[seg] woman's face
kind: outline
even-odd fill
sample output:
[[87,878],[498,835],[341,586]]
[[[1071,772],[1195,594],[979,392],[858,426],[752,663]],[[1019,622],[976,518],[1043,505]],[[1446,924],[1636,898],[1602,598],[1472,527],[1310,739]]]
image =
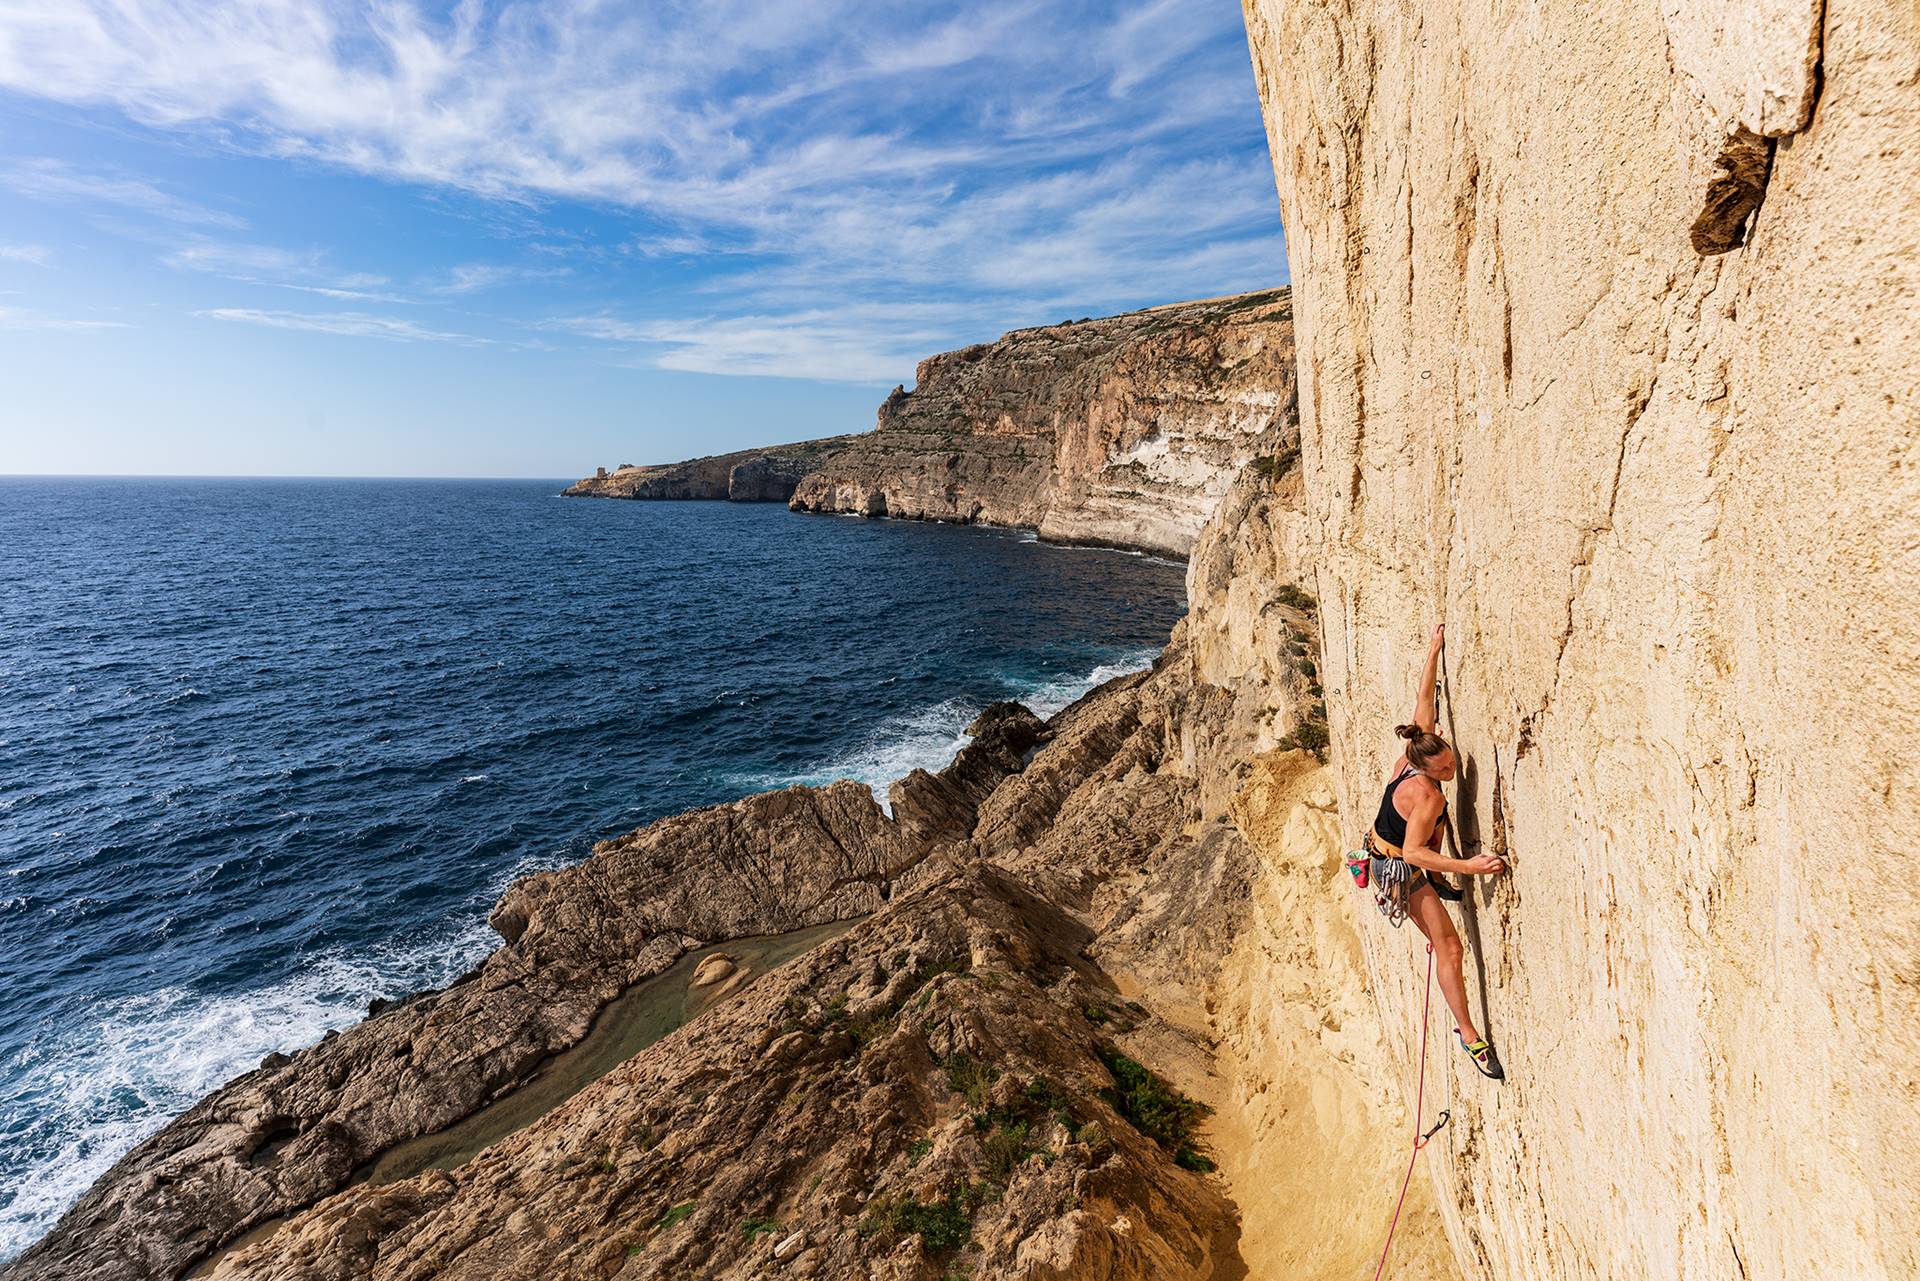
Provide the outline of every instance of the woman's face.
[[1456,776],[1457,764],[1454,752],[1449,748],[1425,764],[1421,771],[1437,781],[1450,781]]

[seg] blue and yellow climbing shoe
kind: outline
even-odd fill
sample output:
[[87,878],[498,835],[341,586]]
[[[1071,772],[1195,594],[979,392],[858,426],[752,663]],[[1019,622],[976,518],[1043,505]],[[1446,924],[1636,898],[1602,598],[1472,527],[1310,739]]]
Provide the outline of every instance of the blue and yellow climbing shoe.
[[1494,1050],[1486,1040],[1481,1039],[1469,1044],[1456,1027],[1456,1037],[1482,1075],[1495,1080],[1504,1080],[1505,1076],[1504,1070]]

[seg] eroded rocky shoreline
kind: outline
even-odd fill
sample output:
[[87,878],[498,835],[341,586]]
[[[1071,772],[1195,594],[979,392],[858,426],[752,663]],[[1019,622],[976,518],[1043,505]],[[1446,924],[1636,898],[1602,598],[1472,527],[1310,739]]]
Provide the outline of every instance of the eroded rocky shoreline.
[[[1266,981],[1270,943],[1250,932],[1278,878],[1322,879],[1340,856],[1328,832],[1288,833],[1286,816],[1329,804],[1320,762],[1290,742],[1316,720],[1312,684],[1292,660],[1214,685],[1242,600],[1212,592],[1248,525],[1288,519],[1299,488],[1246,468],[1194,563],[1198,607],[1151,670],[1112,681],[1044,723],[1014,703],[988,708],[951,766],[895,783],[889,813],[859,784],[790,788],[668,818],[599,846],[585,864],[516,881],[490,916],[503,945],[471,974],[230,1083],[129,1154],[7,1275],[11,1278],[257,1277],[547,1276],[938,1277],[963,1264],[979,1275],[1207,1278],[1246,1275],[1250,1257],[1234,1192],[1304,1153],[1264,1149],[1245,1099],[1270,1089],[1246,1020],[1319,1022],[1324,1009],[1255,1008],[1222,978],[1232,963]],[[836,923],[846,931],[711,1004],[690,1021],[474,1154],[396,1179],[365,1179],[381,1158],[508,1100],[581,1041],[619,995],[703,945]],[[1297,592],[1254,611],[1274,636],[1306,635],[1312,620]],[[1361,1257],[1360,1233],[1309,1242],[1317,1255]],[[1274,812],[1235,817],[1254,778]],[[1255,1239],[1252,1260],[1302,1242]],[[1357,1065],[1379,1047],[1361,1034]]]

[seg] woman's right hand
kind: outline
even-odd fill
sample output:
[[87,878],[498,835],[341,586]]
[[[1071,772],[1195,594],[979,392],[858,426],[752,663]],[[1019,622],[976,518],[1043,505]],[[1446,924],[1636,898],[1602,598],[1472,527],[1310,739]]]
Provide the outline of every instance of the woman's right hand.
[[1479,855],[1463,861],[1462,872],[1469,875],[1496,875],[1505,871],[1505,863],[1501,858],[1491,855]]

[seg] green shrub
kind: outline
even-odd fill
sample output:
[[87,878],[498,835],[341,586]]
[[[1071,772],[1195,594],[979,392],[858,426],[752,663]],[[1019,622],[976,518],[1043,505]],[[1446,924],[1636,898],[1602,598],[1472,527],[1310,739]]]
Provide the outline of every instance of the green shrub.
[[668,1209],[655,1224],[655,1231],[662,1231],[672,1227],[686,1218],[693,1212],[695,1203],[690,1201],[675,1205]]
[[778,1233],[781,1225],[775,1220],[759,1216],[750,1216],[741,1221],[741,1230],[750,1242],[762,1233]]
[[1027,1142],[1029,1127],[1027,1122],[1021,1121],[1003,1127],[990,1136],[982,1145],[988,1177],[995,1182],[1004,1184],[1032,1152]]
[[1065,1093],[1056,1083],[1043,1076],[1028,1082],[1022,1092],[1024,1098],[1038,1108],[1049,1111],[1060,1111],[1069,1107],[1070,1101]]
[[1317,601],[1313,596],[1294,584],[1284,584],[1275,591],[1275,598],[1284,605],[1309,613],[1317,610]]
[[1292,738],[1292,742],[1299,747],[1312,752],[1323,759],[1330,740],[1329,731],[1323,720],[1309,720],[1298,726]]
[[916,1165],[930,1153],[934,1145],[933,1139],[927,1138],[922,1138],[909,1145],[908,1152],[908,1163],[910,1167]]
[[970,1214],[976,1212],[981,1206],[999,1200],[1000,1190],[993,1184],[986,1182],[974,1182],[961,1189],[958,1195],[959,1203]]
[[962,1205],[966,1192],[951,1194],[939,1202],[925,1203],[913,1197],[878,1197],[870,1204],[868,1215],[858,1229],[864,1234],[877,1234],[888,1242],[918,1234],[928,1253],[941,1254],[964,1246],[971,1236],[971,1213]]
[[887,1035],[893,1029],[896,1013],[893,1009],[883,1007],[860,1017],[847,1025],[847,1029],[857,1045],[864,1047],[877,1041]]
[[944,1063],[950,1085],[974,1110],[988,1107],[992,1085],[998,1078],[999,1072],[990,1065],[981,1063],[964,1054],[949,1055]]
[[1111,1046],[1097,1046],[1096,1053],[1116,1081],[1115,1087],[1102,1091],[1102,1097],[1134,1127],[1173,1153],[1176,1163],[1192,1170],[1208,1160],[1193,1147],[1194,1126],[1209,1110],[1202,1104],[1178,1091],[1142,1065]]

